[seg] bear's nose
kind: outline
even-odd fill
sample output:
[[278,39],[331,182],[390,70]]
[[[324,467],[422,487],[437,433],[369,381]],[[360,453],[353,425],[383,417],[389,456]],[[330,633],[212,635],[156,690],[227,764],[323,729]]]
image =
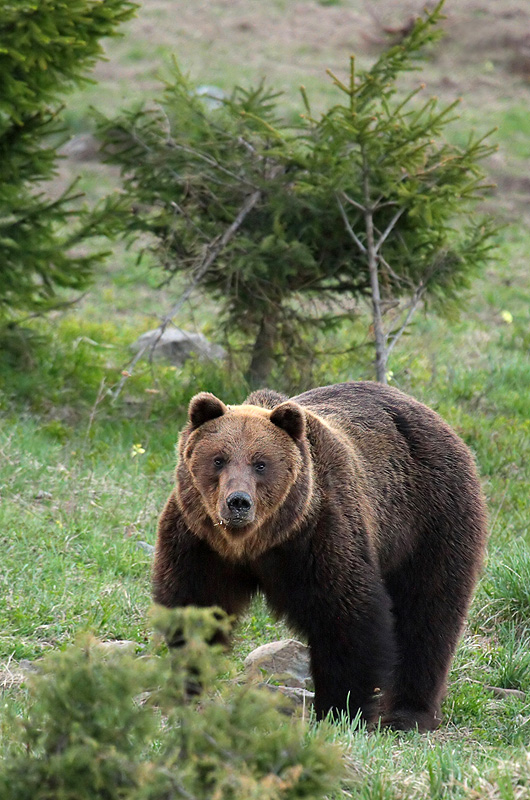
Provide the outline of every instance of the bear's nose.
[[226,501],[228,508],[232,511],[239,514],[245,514],[249,512],[252,507],[252,498],[247,492],[237,491],[229,495]]

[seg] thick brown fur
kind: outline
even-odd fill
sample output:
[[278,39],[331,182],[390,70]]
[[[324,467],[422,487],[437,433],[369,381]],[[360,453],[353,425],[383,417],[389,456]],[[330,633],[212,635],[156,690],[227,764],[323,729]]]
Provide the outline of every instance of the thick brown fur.
[[258,590],[263,592],[273,610],[306,637],[310,647],[317,716],[360,713],[369,724],[379,719],[394,728],[428,730],[437,727],[447,676],[481,565],[486,541],[486,511],[473,459],[465,445],[435,412],[397,390],[369,381],[316,388],[290,400],[268,389],[252,393],[243,406],[228,407],[208,392],[199,394],[190,402],[189,421],[180,438],[176,485],[160,517],[153,575],[154,600],[166,606],[216,605],[237,616]]

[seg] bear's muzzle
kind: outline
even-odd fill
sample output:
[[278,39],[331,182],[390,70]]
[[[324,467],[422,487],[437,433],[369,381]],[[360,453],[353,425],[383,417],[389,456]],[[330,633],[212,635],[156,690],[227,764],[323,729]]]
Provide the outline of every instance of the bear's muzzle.
[[241,491],[234,491],[227,497],[222,510],[221,518],[223,523],[230,528],[241,528],[254,522],[255,516],[255,506],[252,497],[247,492]]

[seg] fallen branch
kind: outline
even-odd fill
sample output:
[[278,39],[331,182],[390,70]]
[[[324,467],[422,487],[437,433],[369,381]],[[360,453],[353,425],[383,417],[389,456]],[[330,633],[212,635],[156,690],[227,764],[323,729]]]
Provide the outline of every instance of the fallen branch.
[[491,691],[494,695],[504,699],[514,698],[524,700],[526,700],[526,693],[520,690],[502,688],[485,685],[484,688],[489,691]]

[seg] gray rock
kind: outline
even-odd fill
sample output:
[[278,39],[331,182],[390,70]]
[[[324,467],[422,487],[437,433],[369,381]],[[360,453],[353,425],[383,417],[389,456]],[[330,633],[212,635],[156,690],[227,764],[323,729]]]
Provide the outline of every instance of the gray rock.
[[24,659],[17,663],[9,661],[5,669],[0,669],[0,689],[4,690],[15,687],[21,686],[26,680],[28,676],[39,671],[38,663]]
[[91,133],[86,133],[73,136],[60,148],[59,152],[63,155],[75,161],[80,162],[95,161],[100,160],[100,150],[101,144]]
[[149,544],[149,543],[142,541],[137,541],[136,543],[136,547],[144,551],[150,555],[153,555],[155,550],[155,546]]
[[44,500],[49,500],[53,499],[53,497],[52,493],[43,490],[39,490],[34,496],[34,499],[39,501]]
[[283,695],[287,698],[288,702],[284,705],[280,702],[280,710],[287,715],[291,715],[296,713],[305,716],[306,710],[308,712],[314,701],[314,693],[305,689],[294,687],[266,684],[260,684],[260,686],[274,693]]
[[202,85],[197,87],[194,93],[197,97],[200,97],[204,104],[209,109],[215,109],[219,108],[223,105],[222,101],[226,98],[226,93],[219,87],[212,85]]
[[295,688],[305,690],[312,682],[310,670],[309,647],[293,639],[287,639],[262,645],[250,653],[244,661],[244,666],[249,678],[253,680],[266,680],[280,683],[285,687]]
[[21,672],[26,674],[29,673],[35,673],[39,671],[39,665],[35,662],[28,659],[22,659],[18,664],[18,668]]
[[98,641],[96,645],[104,651],[110,652],[114,651],[119,652],[129,652],[133,653],[138,649],[143,649],[144,646],[134,641],[126,640],[108,640],[106,641]]
[[160,329],[151,330],[143,334],[130,347],[135,353],[145,348],[143,358],[165,359],[175,366],[181,366],[189,358],[193,356],[201,360],[222,360],[227,356],[226,351],[219,345],[210,343],[203,334],[187,332],[178,328],[168,328],[160,335]]

